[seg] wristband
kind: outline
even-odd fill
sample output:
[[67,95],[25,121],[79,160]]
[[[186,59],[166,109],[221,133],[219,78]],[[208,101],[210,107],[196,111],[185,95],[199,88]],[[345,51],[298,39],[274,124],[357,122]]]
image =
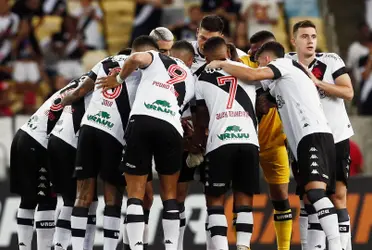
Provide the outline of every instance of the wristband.
[[122,80],[119,73],[116,77],[117,82],[121,84],[124,82],[123,78]]

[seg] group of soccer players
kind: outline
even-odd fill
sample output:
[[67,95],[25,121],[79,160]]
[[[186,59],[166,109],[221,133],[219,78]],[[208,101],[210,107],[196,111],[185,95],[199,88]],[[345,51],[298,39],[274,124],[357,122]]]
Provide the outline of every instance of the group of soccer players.
[[[91,70],[50,97],[17,133],[13,141],[11,151],[11,191],[22,196],[17,215],[19,249],[31,249],[34,219],[36,223],[38,249],[67,249],[70,243],[77,250],[93,248],[97,202],[97,177],[102,178],[104,191],[104,249],[116,249],[120,232],[120,216],[123,196],[126,190],[127,199],[123,238],[125,249],[147,249],[148,220],[153,199],[152,182],[152,167],[158,172],[163,206],[162,222],[165,249],[182,250],[185,225],[185,201],[189,184],[198,172],[205,191],[207,211],[206,229],[208,250],[228,250],[227,220],[224,214],[225,193],[232,189],[234,200],[234,226],[239,250],[249,250],[254,224],[252,210],[253,198],[259,191],[259,169],[260,165],[269,186],[270,196],[274,210],[274,220],[278,250],[289,250],[292,231],[292,213],[288,199],[289,154],[301,201],[300,229],[302,250],[325,249],[327,239],[329,250],[351,250],[350,220],[346,207],[347,182],[350,162],[348,141],[353,132],[343,101],[353,99],[353,89],[342,59],[334,53],[316,53],[317,34],[315,25],[308,20],[294,24],[292,41],[297,51],[285,55],[283,46],[275,40],[275,36],[267,31],[258,32],[250,38],[251,48],[247,55],[223,39],[223,22],[218,16],[210,15],[201,20],[196,42],[174,41],[171,32],[164,28],[157,28],[148,36],[139,36],[130,47],[97,63]],[[56,192],[63,197],[63,206],[55,225]]]

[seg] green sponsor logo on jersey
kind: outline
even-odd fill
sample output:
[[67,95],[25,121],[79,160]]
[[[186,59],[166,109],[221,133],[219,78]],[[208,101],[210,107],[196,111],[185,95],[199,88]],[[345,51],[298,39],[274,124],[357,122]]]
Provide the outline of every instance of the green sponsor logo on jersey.
[[170,114],[171,116],[175,116],[176,113],[169,108],[171,108],[171,104],[168,102],[164,100],[157,100],[151,104],[144,103],[145,107],[148,109],[149,109],[161,112]]
[[108,113],[104,111],[99,111],[97,114],[93,115],[88,115],[88,121],[92,121],[110,129],[114,126],[114,123],[110,122],[109,120],[111,117],[112,116]]
[[247,139],[249,138],[249,134],[247,133],[242,133],[241,134],[242,130],[239,126],[235,125],[234,125],[226,127],[224,133],[217,135],[218,138],[223,141],[225,140],[236,139]]

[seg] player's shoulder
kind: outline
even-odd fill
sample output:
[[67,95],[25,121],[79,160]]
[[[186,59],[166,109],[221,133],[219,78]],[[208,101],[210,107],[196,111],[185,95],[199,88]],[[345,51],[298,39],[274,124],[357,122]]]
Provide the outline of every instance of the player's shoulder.
[[286,53],[284,57],[287,58],[294,60],[297,60],[298,58],[298,56],[296,52],[288,52],[290,53]]
[[318,53],[317,52],[316,57],[318,60],[322,60],[328,62],[336,62],[338,61],[343,62],[343,59],[336,53]]

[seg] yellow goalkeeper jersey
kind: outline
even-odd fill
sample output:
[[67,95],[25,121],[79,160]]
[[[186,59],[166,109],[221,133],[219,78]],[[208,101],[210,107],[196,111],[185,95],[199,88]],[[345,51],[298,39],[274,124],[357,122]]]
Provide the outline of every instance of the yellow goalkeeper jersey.
[[[283,131],[282,126],[281,120],[278,112],[276,108],[271,108],[268,113],[262,117],[258,127],[258,136],[260,147],[261,152],[272,148],[285,145],[285,141],[286,137]],[[253,68],[257,68],[258,64],[250,60],[250,55],[245,55],[240,58],[243,63],[248,66]]]

